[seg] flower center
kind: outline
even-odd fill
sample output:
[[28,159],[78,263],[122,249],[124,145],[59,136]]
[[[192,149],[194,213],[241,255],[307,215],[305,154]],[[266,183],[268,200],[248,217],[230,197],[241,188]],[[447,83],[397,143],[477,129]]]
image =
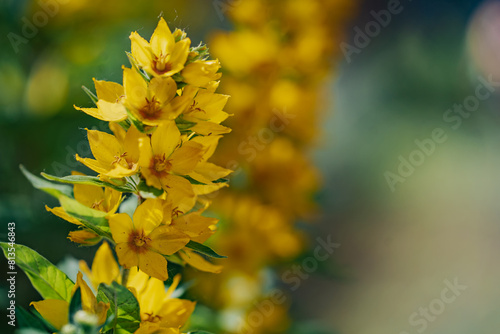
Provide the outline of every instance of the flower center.
[[145,313],[141,315],[141,321],[145,321],[149,322],[156,323],[161,321],[162,317],[158,315],[154,315],[153,313]]
[[138,253],[142,253],[147,251],[147,244],[152,240],[144,234],[144,231],[134,231],[129,235],[129,238],[128,242],[129,246],[134,252]]
[[152,168],[151,168],[154,174],[158,175],[166,173],[170,171],[172,167],[170,160],[166,159],[165,154],[161,155],[155,155],[152,160],[151,162]]
[[157,101],[155,96],[154,96],[150,99],[146,98],[145,97],[146,103],[139,111],[139,112],[143,118],[148,119],[154,119],[158,118],[159,114],[158,112],[162,109],[160,107],[160,103],[158,100]]
[[99,209],[98,207],[101,205],[104,200],[105,199],[100,199],[102,200],[96,201],[94,202],[91,207],[93,209]]
[[161,56],[156,56],[153,61],[153,67],[155,71],[159,74],[163,74],[172,70],[172,64],[166,59],[170,58],[168,53],[164,55],[163,53],[159,55]]

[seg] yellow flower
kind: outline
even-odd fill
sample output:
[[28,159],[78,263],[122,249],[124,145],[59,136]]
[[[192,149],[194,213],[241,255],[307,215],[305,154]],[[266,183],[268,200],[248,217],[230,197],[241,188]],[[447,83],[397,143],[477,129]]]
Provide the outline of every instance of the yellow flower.
[[176,42],[175,37],[171,32],[167,24],[163,18],[161,18],[151,38],[149,43],[136,32],[134,32],[130,35],[131,43],[131,49],[132,55],[138,65],[148,73],[156,77],[163,76],[170,76],[182,70],[187,59],[191,40],[188,37]]
[[194,197],[193,189],[190,182],[186,179],[178,175],[187,175],[194,170],[199,161],[202,159],[203,149],[202,145],[193,141],[188,141],[182,142],[180,133],[175,123],[172,121],[163,124],[158,127],[152,135],[150,140],[145,139],[141,141],[141,154],[139,162],[142,174],[145,178],[148,185],[153,186],[159,189],[164,189],[173,200],[185,197]]
[[119,279],[120,270],[116,262],[110,247],[107,242],[103,242],[95,254],[92,264],[92,269],[90,269],[85,261],[81,260],[79,263],[80,270],[90,279],[94,288],[97,289],[100,283],[104,283],[110,285],[114,281]]
[[186,83],[199,87],[206,87],[211,81],[218,80],[222,75],[222,73],[217,73],[221,66],[219,60],[207,60],[205,61],[195,61],[187,65],[181,73],[183,78]]
[[[111,214],[115,213],[121,203],[122,193],[110,188],[103,188],[98,186],[78,184],[75,184],[73,190],[74,196],[77,201],[93,209],[105,212]],[[92,231],[87,229],[79,230],[70,232],[68,238],[74,242],[87,245],[93,245],[98,243],[102,238]],[[45,206],[46,210],[63,219],[78,226],[83,227],[79,220],[67,214],[65,210],[61,207],[50,208]],[[84,174],[76,172],[72,172],[72,175],[84,175]]]
[[74,105],[75,109],[80,110],[100,120],[112,122],[119,122],[127,119],[127,113],[125,108],[121,102],[124,96],[124,90],[123,86],[117,83],[98,80],[94,78],[93,79],[98,99],[97,104],[97,108],[81,108]]
[[103,238],[99,236],[99,235],[88,229],[81,229],[83,230],[70,231],[67,238],[73,242],[88,246],[91,246],[97,244]]
[[[44,319],[45,319],[59,331],[64,325],[68,323],[69,304],[66,300],[49,299],[31,303]],[[79,272],[77,276],[77,281],[72,292],[73,294],[79,287],[81,291],[82,306],[83,310],[97,316],[99,325],[103,324],[106,320],[106,317],[110,304],[102,302],[97,302],[96,298],[90,288],[83,279],[82,273]]]
[[133,175],[138,172],[139,149],[138,144],[140,138],[145,137],[145,135],[140,133],[135,127],[131,126],[125,136],[122,143],[113,135],[95,130],[87,130],[90,147],[95,159],[85,158],[81,158],[77,153],[76,159],[91,169],[99,173],[101,177],[116,178],[120,178]]
[[176,275],[171,285],[166,292],[164,282],[153,277],[149,278],[143,286],[135,290],[140,307],[141,315],[141,328],[135,333],[152,333],[149,331],[156,327],[158,329],[172,329],[177,330],[185,324],[194,310],[196,303],[191,301],[171,297],[180,281],[180,275]]
[[222,110],[227,102],[229,97],[228,95],[218,94],[214,93],[218,85],[218,82],[213,81],[208,85],[207,89],[198,89],[198,87],[190,85],[184,88],[183,95],[192,96],[192,104],[183,113],[183,120],[196,123],[196,125],[190,128],[190,130],[197,133],[205,136],[214,135],[219,135],[229,133],[231,129],[219,124],[228,118],[229,114],[228,114]]
[[149,275],[164,281],[168,278],[167,265],[167,261],[164,256],[173,254],[184,247],[189,241],[189,236],[172,227],[160,224],[171,217],[164,217],[164,201],[160,199],[148,199],[138,207],[133,216],[133,221],[127,214],[123,213],[112,215],[109,219],[109,224],[113,238],[116,243],[116,252],[118,256],[119,263],[126,268],[131,268],[136,266]]
[[190,101],[184,96],[176,96],[177,86],[176,82],[171,77],[161,77],[153,78],[148,84],[144,79],[135,69],[125,68],[123,70],[124,85],[126,97],[124,103],[128,110],[139,120],[144,124],[153,126],[161,123],[166,120],[173,120],[189,106]]
[[197,195],[203,195],[211,193],[227,186],[227,183],[213,183],[213,181],[226,177],[234,171],[224,168],[207,161],[214,153],[217,147],[219,140],[223,136],[208,136],[206,137],[198,136],[191,141],[199,143],[204,146],[205,150],[201,160],[189,175],[189,176],[204,184],[196,184],[192,186]]

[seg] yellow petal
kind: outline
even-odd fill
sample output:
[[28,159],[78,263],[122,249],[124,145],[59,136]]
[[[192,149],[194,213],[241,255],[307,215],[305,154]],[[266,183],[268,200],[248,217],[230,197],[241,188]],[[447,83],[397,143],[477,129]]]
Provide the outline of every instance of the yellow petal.
[[169,61],[171,65],[171,70],[165,74],[172,75],[179,72],[183,69],[188,57],[190,44],[191,42],[189,38],[186,38],[176,43],[172,51]]
[[157,323],[145,322],[141,322],[140,328],[135,331],[134,334],[178,334],[180,333],[179,329],[175,328],[170,328],[160,327]]
[[139,258],[137,253],[132,250],[129,246],[128,243],[120,243],[116,245],[115,250],[117,254],[119,263],[124,267],[124,268],[129,269],[133,267],[138,266],[139,262]]
[[45,206],[46,210],[63,219],[67,221],[76,225],[81,225],[81,222],[77,219],[67,214],[62,207],[49,208],[48,206]]
[[76,153],[75,158],[75,159],[89,168],[100,174],[105,174],[109,170],[98,161],[93,159],[87,158],[82,158],[77,154]]
[[133,215],[134,226],[138,230],[143,230],[147,236],[151,231],[162,223],[163,219],[163,204],[161,199],[147,199],[140,205],[139,205]]
[[223,137],[222,136],[212,135],[214,136],[209,136],[205,137],[201,136],[198,136],[191,140],[191,141],[199,143],[203,145],[205,149],[204,153],[203,154],[203,161],[207,160],[212,156],[216,149],[218,145],[219,139]]
[[183,212],[187,212],[194,204],[196,197],[194,192],[193,187],[189,181],[184,178],[180,176],[174,175],[167,175],[161,179],[162,184],[163,188],[167,193],[170,200],[178,206],[178,209]]
[[177,174],[185,175],[193,171],[202,158],[203,151],[203,146],[195,142],[188,141],[184,143],[181,147],[175,150],[170,157],[172,166],[172,171]]
[[121,202],[122,194],[122,193],[113,189],[109,188],[105,188],[104,195],[104,200],[103,207],[105,211],[112,214],[116,212]]
[[97,301],[92,291],[85,281],[83,280],[83,276],[81,272],[78,272],[77,276],[77,280],[72,292],[73,294],[80,287],[82,302],[82,306],[83,310],[87,311],[94,314],[96,313]]
[[124,95],[124,91],[123,86],[117,83],[100,80],[93,79],[96,90],[96,93],[99,100],[102,100],[115,103]]
[[222,74],[216,72],[220,69],[220,64],[218,60],[210,60],[206,61],[196,61],[189,64],[182,70],[182,75],[186,83],[199,87],[203,87],[209,84],[210,81],[218,80]]
[[[207,183],[207,184],[213,181],[223,178],[227,176],[233,172],[232,170],[223,168],[212,163],[206,162],[200,162],[196,167],[192,176],[192,177],[201,182]],[[199,180],[198,176],[201,176],[203,180]]]
[[40,314],[45,319],[52,325],[57,329],[60,330],[64,325],[68,323],[69,313],[69,303],[63,300],[49,299],[31,303]]
[[143,271],[147,274],[160,280],[164,281],[168,279],[167,260],[161,255],[153,251],[148,251],[138,256],[138,265],[139,269]]
[[147,135],[139,131],[135,126],[131,126],[126,133],[124,137],[123,144],[124,149],[127,153],[126,157],[125,157],[128,162],[138,162],[140,155],[139,143],[142,138],[148,139]]
[[102,238],[98,235],[90,230],[83,229],[85,230],[78,230],[69,232],[68,239],[72,241],[73,242],[86,245],[94,245],[101,241]]
[[198,123],[189,129],[192,130],[192,131],[205,136],[209,136],[214,135],[216,136],[229,133],[231,132],[231,129],[222,125],[215,123],[207,121],[198,122]]
[[94,258],[92,265],[92,280],[96,287],[101,283],[110,284],[119,277],[120,271],[117,263],[113,255],[111,248],[107,242],[103,242],[97,251]]
[[166,157],[169,157],[178,145],[180,140],[180,133],[174,121],[168,121],[158,127],[153,134],[151,138],[151,144],[154,155],[161,155],[165,154]]
[[175,42],[174,38],[166,22],[162,17],[160,20],[151,38],[150,43],[153,53],[157,56],[165,55],[170,54]]
[[172,78],[168,77],[157,77],[150,80],[149,86],[150,94],[156,98],[156,100],[160,102],[160,105],[163,105],[167,103],[172,100],[176,93],[177,87],[176,82]]
[[146,105],[147,91],[147,83],[142,77],[135,69],[127,68],[123,68],[123,75],[124,87],[126,95],[126,105],[132,108],[131,112],[136,112]]
[[216,218],[206,217],[197,212],[193,212],[182,216],[176,219],[174,219],[171,225],[189,236],[191,240],[198,242],[204,242],[209,236],[213,234],[213,230],[212,227],[216,225],[218,221]]
[[170,255],[178,251],[184,247],[190,240],[188,236],[180,231],[172,227],[166,225],[162,225],[153,230],[148,236],[152,240],[147,244],[153,249],[159,253],[166,255]]
[[107,133],[95,130],[87,130],[87,134],[91,150],[93,154],[95,159],[102,165],[112,167],[113,163],[123,152],[123,150],[117,139],[112,135]]
[[159,326],[166,327],[179,328],[183,326],[188,320],[195,308],[196,303],[188,300],[178,299],[171,299],[163,304],[162,313],[162,319]]
[[190,250],[186,249],[184,251],[179,253],[182,259],[192,266],[197,269],[205,272],[216,273],[221,273],[223,266],[210,263],[201,256]]
[[225,187],[229,187],[227,183],[217,183],[215,184],[205,185],[193,184],[192,187],[195,194],[200,196],[209,194],[219,190]]
[[[86,206],[91,207],[96,203],[101,202],[104,198],[104,192],[102,188],[98,186],[89,185],[81,184],[75,184],[73,188],[74,198],[79,202]],[[97,207],[94,208],[98,209]]]
[[148,281],[146,286],[144,290],[140,294],[139,300],[141,314],[160,314],[163,304],[166,299],[166,295],[164,282],[152,276]]
[[149,43],[136,32],[132,32],[130,36],[131,44],[131,51],[132,55],[140,67],[148,67],[152,63],[153,57],[151,49]]
[[110,102],[103,100],[99,100],[97,103],[98,110],[100,114],[100,117],[95,117],[105,121],[112,122],[119,122],[128,118],[127,113],[124,105],[120,103]]
[[149,279],[149,276],[142,271],[141,271],[136,267],[130,269],[129,276],[127,283],[127,287],[130,288],[134,288],[139,294],[145,288],[147,283]]
[[109,216],[109,225],[113,238],[116,243],[128,243],[130,234],[132,233],[134,229],[132,220],[128,214],[124,213],[113,214],[113,215]]

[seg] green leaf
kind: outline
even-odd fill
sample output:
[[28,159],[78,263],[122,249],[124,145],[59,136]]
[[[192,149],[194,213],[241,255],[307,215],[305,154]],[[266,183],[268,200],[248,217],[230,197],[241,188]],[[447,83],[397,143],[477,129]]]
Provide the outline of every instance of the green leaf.
[[195,251],[213,258],[226,258],[228,257],[224,256],[218,254],[213,250],[209,247],[200,243],[191,240],[187,243],[185,247],[187,247]]
[[111,188],[118,191],[123,192],[135,192],[135,188],[131,183],[126,183],[123,185],[118,185],[100,180],[97,176],[77,175],[71,175],[63,177],[59,177],[47,174],[42,172],[41,175],[46,179],[58,182],[70,184],[78,184],[91,185]]
[[14,248],[15,252],[16,265],[25,272],[34,287],[44,299],[56,299],[70,301],[71,297],[71,293],[74,283],[64,273],[34,250],[22,245],[10,245],[4,242],[0,242],[0,247],[2,247],[4,254],[7,258],[12,257],[8,255]]
[[62,195],[69,196],[73,196],[73,192],[72,187],[64,185],[56,184],[47,181],[39,177],[34,175],[27,170],[23,165],[20,165],[20,169],[25,176],[31,183],[34,187],[43,191],[57,198]]
[[97,105],[98,99],[98,97],[90,90],[85,86],[82,86],[82,88],[84,91],[90,98],[93,102],[93,103]]
[[142,192],[150,193],[158,197],[163,194],[163,189],[159,189],[153,186],[148,186],[146,182],[143,180],[141,180],[138,186],[138,190],[139,190]]
[[73,317],[76,312],[83,309],[82,306],[82,302],[81,289],[79,286],[78,288],[74,293],[69,306],[69,317],[68,322],[72,322]]
[[[208,184],[198,181],[191,177],[186,175],[181,176],[188,180],[191,184],[200,185],[208,185]],[[217,183],[225,183],[229,182],[229,179],[225,178],[222,178],[212,181],[212,184]]]
[[110,303],[110,308],[108,312],[108,317],[114,316],[114,320],[104,328],[103,332],[112,329],[114,333],[118,334],[133,333],[139,328],[140,322],[140,311],[138,302],[132,292],[131,292],[125,287],[113,281],[112,285],[108,285],[101,283],[98,288],[97,299],[98,301],[102,301],[106,303]]
[[17,328],[29,328],[41,330],[47,333],[49,329],[47,327],[44,321],[40,319],[31,313],[27,310],[20,306],[16,306],[16,312]]
[[24,328],[15,331],[15,334],[50,334],[50,332],[45,330],[46,331],[32,328]]
[[102,211],[97,210],[90,208],[79,202],[74,199],[64,196],[59,198],[61,206],[62,206],[66,213],[76,218],[86,227],[90,229],[101,236],[111,239],[110,231],[107,219],[107,213]]
[[190,332],[186,333],[188,334],[213,334],[213,333],[205,331],[192,331]]

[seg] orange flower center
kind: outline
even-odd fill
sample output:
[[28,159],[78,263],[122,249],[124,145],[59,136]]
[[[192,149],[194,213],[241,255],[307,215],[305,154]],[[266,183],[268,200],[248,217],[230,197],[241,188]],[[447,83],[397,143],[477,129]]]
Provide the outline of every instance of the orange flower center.
[[161,111],[160,104],[160,103],[156,98],[154,95],[151,99],[145,98],[146,102],[146,103],[139,111],[139,112],[143,118],[148,119],[157,119],[159,116],[159,111]]
[[157,176],[163,175],[171,170],[172,166],[170,160],[166,159],[165,154],[161,155],[156,155],[152,158],[151,163],[151,169],[153,173]]
[[158,315],[154,315],[153,313],[146,313],[141,315],[141,321],[146,321],[154,323],[160,322],[162,318],[162,317]]
[[172,68],[172,64],[166,60],[170,58],[168,53],[164,55],[163,56],[163,52],[160,56],[156,56],[153,60],[153,69],[159,74],[163,74],[169,72]]
[[128,244],[131,249],[136,253],[143,253],[147,251],[147,249],[148,243],[152,240],[144,234],[144,231],[133,231],[131,234],[130,232]]

